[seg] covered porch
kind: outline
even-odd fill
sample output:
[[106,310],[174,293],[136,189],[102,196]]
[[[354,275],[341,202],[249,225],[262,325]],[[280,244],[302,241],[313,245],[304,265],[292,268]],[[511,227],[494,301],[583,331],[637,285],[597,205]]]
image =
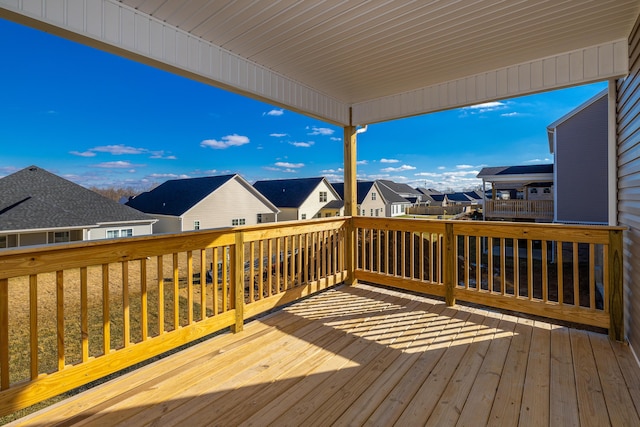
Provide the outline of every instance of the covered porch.
[[[286,423],[365,423],[414,421],[465,425],[469,415],[485,417],[487,423],[551,423],[619,425],[621,420],[638,421],[638,367],[633,351],[640,337],[638,296],[638,175],[638,17],[640,5],[636,0],[589,2],[412,2],[275,2],[271,3],[137,0],[0,1],[0,16],[185,76],[320,119],[343,128],[345,217],[178,234],[2,251],[0,257],[0,414],[7,414],[225,330],[230,332],[167,358],[104,386],[32,417],[32,423],[150,422],[159,416],[203,424],[270,420]],[[380,122],[603,80],[609,81],[609,184],[612,215],[609,227],[378,219],[356,216],[357,129]],[[314,295],[282,311],[250,322],[257,316],[310,295]],[[567,328],[570,323],[601,332]],[[385,285],[385,291],[358,283]]]

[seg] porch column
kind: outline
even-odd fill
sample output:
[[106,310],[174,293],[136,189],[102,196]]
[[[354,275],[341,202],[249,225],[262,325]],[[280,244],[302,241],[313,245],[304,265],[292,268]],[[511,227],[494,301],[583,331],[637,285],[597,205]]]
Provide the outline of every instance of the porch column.
[[[355,126],[344,126],[344,208],[346,217],[353,217],[357,215],[357,202],[356,165],[357,161],[356,144],[357,135]],[[355,253],[356,249],[355,240],[355,229],[353,225],[353,221],[349,219],[347,225],[345,247],[345,254],[346,258],[345,263],[347,274],[346,285],[352,285],[358,282],[354,277],[355,269]]]

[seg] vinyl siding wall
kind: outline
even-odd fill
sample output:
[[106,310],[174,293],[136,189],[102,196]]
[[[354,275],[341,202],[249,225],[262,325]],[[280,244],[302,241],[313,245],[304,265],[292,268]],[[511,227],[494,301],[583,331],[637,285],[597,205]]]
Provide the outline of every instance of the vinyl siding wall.
[[182,223],[180,217],[154,214],[149,214],[158,220],[153,226],[153,234],[172,233],[177,233],[182,231]]
[[559,125],[556,130],[555,156],[556,172],[555,190],[557,195],[557,222],[584,222],[608,224],[608,100],[606,96],[599,99]]
[[128,224],[124,223],[124,224],[104,226],[102,227],[89,230],[87,240],[103,239],[107,238],[107,231],[111,230],[115,230],[132,229],[134,238],[136,236],[151,235],[153,230],[152,227],[154,226],[150,224]]
[[273,211],[263,202],[259,199],[246,187],[241,182],[234,178],[230,180],[202,200],[182,216],[182,231],[194,230],[194,221],[200,221],[200,229],[206,229],[232,226],[232,219],[245,219],[245,225],[254,225],[258,223],[257,218],[258,214],[273,214]]
[[[376,216],[376,209],[379,213],[378,216],[383,217],[386,215],[385,204],[379,190],[376,185],[372,185],[368,193],[363,200],[360,206],[361,211],[364,210],[363,216]],[[372,199],[372,193],[376,194],[375,200]]]
[[[301,219],[302,214],[306,214],[306,219],[310,219],[315,217],[319,214],[321,209],[329,202],[334,200],[338,200],[333,190],[327,182],[323,180],[303,203],[300,207],[299,212],[300,217],[297,219]],[[327,192],[327,197],[326,201],[320,202],[320,192]]]
[[640,33],[638,20],[629,38],[630,45],[629,50],[630,59],[629,64],[630,72],[628,78],[619,80],[617,86],[617,127],[618,151],[617,155],[618,177],[618,223],[629,228],[624,234],[624,271],[626,318],[626,332],[631,346],[634,350],[636,355],[640,355]]

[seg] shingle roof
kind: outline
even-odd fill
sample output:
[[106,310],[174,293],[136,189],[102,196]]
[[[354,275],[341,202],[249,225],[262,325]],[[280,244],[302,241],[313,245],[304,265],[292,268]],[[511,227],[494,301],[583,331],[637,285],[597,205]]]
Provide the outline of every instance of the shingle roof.
[[[385,202],[390,203],[410,203],[408,200],[401,196],[387,185],[381,183],[381,180],[378,180],[375,182],[379,183],[378,188]],[[390,180],[385,182],[391,182]]]
[[443,202],[445,197],[445,195],[443,194],[433,194],[429,196],[435,201],[438,202]]
[[485,167],[477,175],[478,178],[490,176],[511,175],[545,174],[553,173],[553,164],[542,164],[540,165],[505,166],[497,167]]
[[403,194],[419,196],[423,194],[409,185],[404,183],[397,183],[393,181],[389,180],[376,180],[380,183],[387,187],[393,191],[398,194]]
[[[357,181],[356,185],[357,187],[357,204],[362,204],[366,196],[369,192],[375,181]],[[344,198],[344,183],[333,183],[331,184],[342,200]]]
[[132,208],[122,205],[99,194],[49,172],[36,166],[31,166],[0,179],[0,231],[64,228],[75,228],[94,227],[101,223],[143,221],[154,221],[150,217]]
[[128,201],[127,205],[146,213],[176,216],[181,216],[203,199],[224,184],[233,178],[235,174],[227,175],[171,180],[167,181],[150,191],[143,193]]
[[323,177],[314,177],[312,178],[305,178],[257,181],[252,185],[276,206],[280,208],[299,208],[302,204],[324,179]]
[[462,202],[469,202],[471,201],[469,197],[464,193],[460,192],[456,192],[458,193],[454,193],[446,194],[447,199],[451,201]]
[[342,200],[332,200],[325,205],[324,204],[323,209],[340,209],[344,207],[344,201]]

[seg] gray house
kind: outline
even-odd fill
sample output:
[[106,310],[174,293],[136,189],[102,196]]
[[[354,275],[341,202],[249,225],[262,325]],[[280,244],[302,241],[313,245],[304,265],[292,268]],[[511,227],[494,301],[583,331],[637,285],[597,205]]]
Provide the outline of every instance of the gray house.
[[278,210],[269,200],[238,174],[171,180],[165,182],[151,191],[143,193],[129,200],[126,205],[147,213],[158,219],[158,223],[154,228],[154,233],[173,233],[193,230],[245,225],[254,225],[260,223],[275,222]]
[[555,203],[554,222],[604,224],[609,223],[609,188],[608,117],[608,96],[605,90],[551,124],[547,127],[550,151],[554,154],[555,174],[554,181]]
[[152,225],[157,220],[132,208],[125,206],[36,166],[31,166],[0,179],[0,249],[4,248],[66,242],[147,235],[152,233]]

